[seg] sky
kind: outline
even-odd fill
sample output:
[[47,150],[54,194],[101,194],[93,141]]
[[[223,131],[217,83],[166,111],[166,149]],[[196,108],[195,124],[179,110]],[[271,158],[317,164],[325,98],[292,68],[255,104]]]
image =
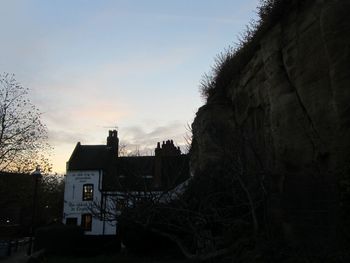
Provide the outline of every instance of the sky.
[[0,0],[0,23],[1,27],[0,44],[0,72],[14,73],[17,80],[24,86],[30,89],[30,99],[42,113],[42,121],[48,128],[49,142],[53,148],[51,157],[54,172],[64,173],[66,164],[77,142],[84,144],[105,144],[108,130],[118,127],[119,140],[127,147],[128,151],[140,151],[144,154],[152,154],[157,142],[172,139],[175,144],[185,149],[187,128],[192,122],[198,109],[204,102],[199,93],[199,84],[203,74],[209,72],[215,56],[236,43],[239,35],[250,21],[256,18],[256,10],[259,0],[98,0]]

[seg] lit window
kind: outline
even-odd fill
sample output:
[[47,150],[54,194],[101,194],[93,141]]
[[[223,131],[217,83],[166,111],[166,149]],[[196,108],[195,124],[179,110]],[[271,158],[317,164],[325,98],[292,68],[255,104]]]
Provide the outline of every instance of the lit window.
[[81,219],[81,227],[86,231],[91,231],[92,227],[92,215],[90,214],[82,214]]
[[93,184],[84,184],[83,187],[83,201],[92,201],[93,199]]

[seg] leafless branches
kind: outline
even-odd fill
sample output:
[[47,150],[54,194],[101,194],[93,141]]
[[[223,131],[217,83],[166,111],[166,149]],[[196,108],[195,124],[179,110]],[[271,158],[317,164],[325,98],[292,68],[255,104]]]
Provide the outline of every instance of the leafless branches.
[[0,171],[30,172],[36,165],[40,164],[42,169],[48,171],[50,167],[47,157],[42,153],[50,148],[46,142],[47,136],[47,127],[40,121],[41,114],[37,108],[27,99],[28,93],[28,89],[21,86],[11,74],[0,74]]
[[259,183],[247,183],[241,159],[231,160],[230,164],[225,163],[226,167],[219,170],[214,169],[190,179],[179,186],[166,191],[151,191],[147,189],[136,191],[129,190],[116,193],[100,201],[94,202],[91,210],[94,211],[94,215],[108,221],[118,222],[118,227],[123,228],[127,225],[132,224],[153,233],[171,240],[188,259],[205,260],[224,255],[230,252],[239,240],[253,239],[259,230],[259,216],[257,210],[262,204],[261,189]]
[[188,122],[185,127],[186,131],[185,136],[184,134],[185,145],[185,149],[186,153],[189,153],[191,149],[192,141],[193,134],[191,125]]

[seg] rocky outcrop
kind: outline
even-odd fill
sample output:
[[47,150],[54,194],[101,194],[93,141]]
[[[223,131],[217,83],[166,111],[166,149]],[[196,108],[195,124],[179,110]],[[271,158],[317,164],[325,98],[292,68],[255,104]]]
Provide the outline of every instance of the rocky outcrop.
[[234,76],[229,87],[224,87],[222,94],[214,94],[208,100],[207,104],[200,108],[193,124],[192,167],[196,175],[214,167],[220,167],[228,152],[236,152],[243,162],[248,174],[257,173],[264,174],[263,180],[267,190],[269,212],[273,228],[291,242],[326,242],[336,237],[337,203],[337,187],[338,177],[350,162],[350,12],[350,2],[338,0],[316,1],[301,8],[296,7],[286,16],[274,25],[261,39],[258,48],[248,63],[242,68],[238,77]]

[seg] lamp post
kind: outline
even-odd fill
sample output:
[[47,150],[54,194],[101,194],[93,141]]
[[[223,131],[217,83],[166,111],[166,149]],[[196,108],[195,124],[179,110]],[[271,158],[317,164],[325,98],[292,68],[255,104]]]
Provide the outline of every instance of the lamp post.
[[40,168],[38,165],[35,170],[31,175],[33,176],[34,180],[34,186],[33,199],[32,212],[32,216],[30,232],[30,240],[28,250],[28,255],[31,255],[33,246],[33,239],[35,227],[36,212],[37,204],[37,198],[38,186],[38,182],[41,177],[41,173]]

